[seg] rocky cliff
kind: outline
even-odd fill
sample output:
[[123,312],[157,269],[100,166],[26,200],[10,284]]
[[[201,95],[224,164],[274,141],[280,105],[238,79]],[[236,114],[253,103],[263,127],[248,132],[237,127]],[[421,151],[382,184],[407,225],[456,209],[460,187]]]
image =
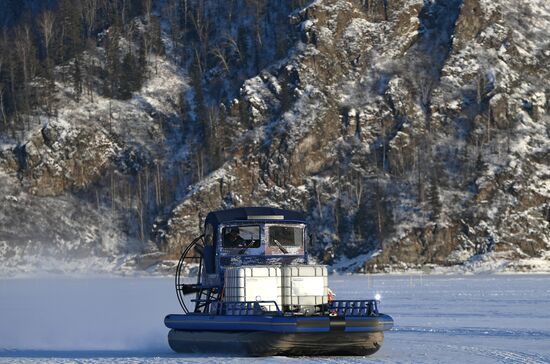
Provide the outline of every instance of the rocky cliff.
[[173,211],[167,235],[168,251],[177,252],[190,234],[196,233],[199,220],[210,209],[237,205],[268,204],[308,210],[317,235],[317,252],[328,262],[361,255],[367,270],[419,267],[426,264],[449,265],[473,263],[486,255],[516,261],[530,257],[547,257],[549,212],[548,95],[547,68],[549,50],[546,38],[549,6],[545,4],[469,1],[391,1],[387,2],[317,1],[289,17],[300,30],[300,40],[286,59],[265,68],[260,74],[245,81],[238,97],[231,102],[230,110],[245,105],[248,121],[215,125],[221,134],[239,127],[238,138],[224,146],[230,153],[225,164],[206,179],[192,186],[184,201]]

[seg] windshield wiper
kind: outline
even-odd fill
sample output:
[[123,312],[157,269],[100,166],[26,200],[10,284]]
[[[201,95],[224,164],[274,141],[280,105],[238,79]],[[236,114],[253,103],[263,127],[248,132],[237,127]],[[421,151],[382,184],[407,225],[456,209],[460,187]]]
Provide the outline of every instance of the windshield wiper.
[[239,255],[243,255],[247,250],[249,248],[253,246],[255,242],[256,241],[252,240],[247,244],[240,250],[239,251],[238,253]]
[[273,239],[273,241],[276,245],[284,254],[288,254],[288,250],[276,239]]

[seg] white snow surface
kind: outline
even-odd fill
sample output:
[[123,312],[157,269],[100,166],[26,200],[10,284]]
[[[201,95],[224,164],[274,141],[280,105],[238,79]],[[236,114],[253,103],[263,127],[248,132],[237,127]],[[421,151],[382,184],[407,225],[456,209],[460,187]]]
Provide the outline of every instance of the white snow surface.
[[396,327],[387,334],[380,352],[368,357],[288,358],[284,357],[250,358],[174,354],[168,347],[166,338],[168,330],[163,325],[164,314],[180,312],[173,288],[173,278],[72,277],[73,278],[45,277],[0,279],[0,363],[195,363],[240,362],[293,363],[311,362],[382,363],[450,363],[454,362],[483,363],[550,363],[550,275],[499,275],[443,276],[419,275],[332,275],[329,281],[338,298],[369,298],[378,293],[382,296],[381,310],[394,318]]

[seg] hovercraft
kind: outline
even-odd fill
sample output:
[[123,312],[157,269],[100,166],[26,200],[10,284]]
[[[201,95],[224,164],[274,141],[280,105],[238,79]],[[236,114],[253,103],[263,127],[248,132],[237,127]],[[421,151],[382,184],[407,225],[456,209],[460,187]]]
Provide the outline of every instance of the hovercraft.
[[[309,263],[307,251],[309,237],[305,217],[301,212],[273,208],[249,207],[210,212],[206,217],[203,234],[191,242],[183,251],[176,270],[175,283],[176,293],[184,314],[168,314],[164,324],[169,328],[168,341],[171,348],[177,353],[220,353],[256,356],[370,355],[378,351],[383,342],[385,331],[393,327],[393,318],[378,312],[378,300],[335,300],[330,293],[326,266]],[[197,283],[187,283],[184,276],[189,270],[187,266],[194,263],[198,270]],[[190,301],[194,308],[189,311],[186,295],[195,295]]]

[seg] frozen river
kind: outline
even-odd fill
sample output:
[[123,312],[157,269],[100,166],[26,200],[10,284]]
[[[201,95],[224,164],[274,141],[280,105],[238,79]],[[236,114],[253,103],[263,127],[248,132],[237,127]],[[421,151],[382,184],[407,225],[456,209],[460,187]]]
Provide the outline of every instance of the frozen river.
[[215,362],[235,363],[248,362],[268,362],[301,363],[305,361],[317,362],[422,363],[550,363],[550,275],[427,276],[330,276],[329,281],[338,298],[372,298],[376,292],[382,295],[381,311],[393,316],[397,326],[387,334],[381,350],[371,357],[335,358],[293,358],[277,357],[249,359],[175,355],[171,352],[166,341],[167,330],[162,323],[166,313],[180,312],[171,278],[24,278],[0,279],[0,363],[43,362],[89,363],[108,362],[126,363]]

